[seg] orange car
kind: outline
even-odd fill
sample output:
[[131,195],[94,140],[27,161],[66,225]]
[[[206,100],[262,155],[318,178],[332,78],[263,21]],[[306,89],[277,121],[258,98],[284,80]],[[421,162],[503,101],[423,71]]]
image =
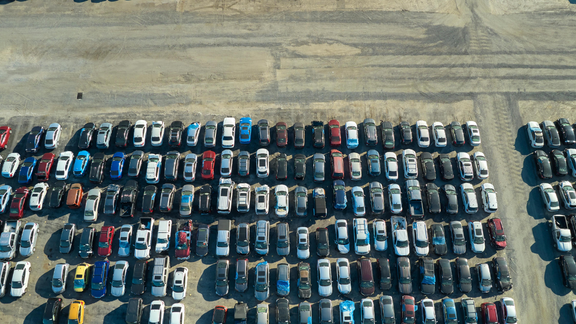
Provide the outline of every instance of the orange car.
[[66,203],[69,208],[76,209],[80,207],[81,205],[82,200],[83,196],[83,188],[81,184],[80,183],[76,183],[74,184],[73,184],[68,192]]

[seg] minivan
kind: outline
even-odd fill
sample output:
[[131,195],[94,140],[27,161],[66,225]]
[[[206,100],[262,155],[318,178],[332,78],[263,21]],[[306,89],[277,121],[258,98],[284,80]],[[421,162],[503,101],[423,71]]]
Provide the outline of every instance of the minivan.
[[277,254],[280,256],[287,256],[290,252],[290,244],[289,227],[288,223],[279,223],[277,226]]
[[159,257],[154,259],[153,268],[152,281],[152,285],[151,294],[156,297],[162,297],[166,296],[168,279],[170,264],[170,259],[168,255],[164,257]]
[[389,261],[387,258],[379,258],[377,261],[378,266],[380,274],[380,289],[384,290],[388,290],[392,288],[392,279],[390,266]]
[[357,262],[359,279],[360,293],[364,296],[368,296],[374,294],[375,290],[375,287],[373,273],[371,260],[367,258],[360,258]]
[[236,251],[238,254],[245,255],[249,253],[250,251],[250,228],[249,224],[245,223],[242,223],[238,225],[237,230],[237,235],[236,240],[237,238],[236,247]]
[[142,307],[143,302],[142,298],[130,298],[128,303],[126,315],[125,320],[127,324],[139,324],[141,320],[143,310]]
[[137,295],[143,295],[146,290],[147,272],[149,260],[138,260],[134,266],[132,280],[131,290],[132,294]]

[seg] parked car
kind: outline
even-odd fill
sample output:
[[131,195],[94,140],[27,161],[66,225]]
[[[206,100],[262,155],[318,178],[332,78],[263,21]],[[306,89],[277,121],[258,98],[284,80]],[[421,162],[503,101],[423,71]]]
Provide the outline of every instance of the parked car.
[[164,134],[165,130],[165,126],[163,121],[154,121],[153,123],[152,121],[151,134],[151,138],[150,142],[152,146],[157,147],[161,146],[163,142]]
[[328,257],[330,252],[329,243],[329,237],[328,230],[325,228],[317,228],[316,232],[317,254],[320,257]]
[[248,176],[250,173],[250,153],[246,151],[240,151],[240,152],[238,156],[238,175],[241,176]]
[[485,242],[482,225],[480,221],[468,222],[468,227],[470,239],[471,248],[472,252],[477,253],[483,253],[485,249]]
[[44,205],[44,201],[47,195],[49,187],[47,183],[43,182],[39,183],[37,183],[31,191],[29,205],[30,209],[34,211],[38,211],[42,210]]
[[548,145],[548,146],[553,148],[560,147],[561,144],[560,137],[558,130],[552,121],[548,120],[546,120],[542,122],[542,127],[544,135],[544,139],[545,138]]
[[109,148],[109,145],[111,137],[113,126],[111,123],[102,123],[99,128],[97,133],[96,142],[96,147],[100,149],[105,149]]
[[357,124],[353,121],[349,121],[345,123],[346,145],[348,149],[354,149],[358,147],[359,143],[359,137],[358,128]]
[[26,261],[20,261],[16,263],[16,264],[14,269],[12,273],[10,295],[17,298],[22,297],[27,291],[29,283],[31,270],[31,263]]
[[23,162],[20,168],[19,174],[18,177],[18,183],[24,185],[29,184],[32,179],[32,175],[33,175],[37,160],[33,157],[27,157]]
[[460,255],[466,253],[466,242],[463,227],[460,221],[451,221],[450,224],[452,244],[453,244],[453,253]]
[[268,146],[270,143],[270,128],[268,120],[264,119],[258,121],[257,125],[259,138],[259,142],[260,146]]
[[318,283],[318,294],[323,297],[330,297],[332,294],[332,284],[331,265],[329,259],[318,259],[317,265]]
[[298,263],[298,278],[297,282],[298,290],[298,297],[302,299],[307,299],[311,297],[311,291],[312,293],[311,285],[311,281],[310,264],[303,262]]
[[139,150],[132,152],[129,162],[128,167],[128,176],[137,178],[139,176],[140,172],[143,162],[144,154],[146,154],[142,151]]
[[95,233],[95,229],[93,228],[88,227],[83,229],[80,239],[79,244],[79,254],[81,258],[90,258],[93,254],[93,244]]
[[321,121],[312,121],[312,128],[313,142],[313,146],[316,148],[323,148],[325,144],[324,133],[324,123]]
[[476,270],[478,275],[479,289],[482,293],[489,293],[492,287],[493,282],[492,279],[491,275],[490,266],[486,263],[481,263],[476,265]]
[[210,226],[205,224],[199,224],[196,239],[196,254],[201,257],[206,255],[208,254],[209,246],[209,242]]
[[339,258],[336,262],[336,271],[337,283],[338,291],[342,294],[346,295],[350,293],[352,288],[351,282],[351,278],[350,265],[348,259],[344,258]]
[[53,124],[50,124],[46,132],[44,144],[46,149],[50,150],[55,149],[58,147],[59,142],[62,130],[62,128],[60,124],[56,123],[51,123]]
[[109,271],[110,262],[107,260],[103,261],[99,261],[95,262],[91,282],[91,296],[94,298],[101,298],[106,295],[107,287],[108,269]]
[[397,257],[397,272],[398,278],[399,292],[404,295],[412,293],[412,282],[410,262],[407,257]]
[[464,132],[461,125],[458,121],[453,121],[450,125],[450,131],[453,145],[458,147],[462,146],[466,143],[464,135]]
[[252,119],[249,117],[241,117],[239,121],[239,130],[240,128],[239,140],[241,145],[246,145],[250,144],[251,140]]
[[147,131],[148,126],[147,121],[143,120],[138,120],[134,125],[133,143],[135,147],[143,147],[145,146]]
[[297,257],[300,259],[305,259],[309,258],[310,254],[309,247],[310,247],[309,242],[309,232],[307,227],[299,227],[296,232],[297,234],[298,241],[297,246]]
[[103,257],[107,257],[111,255],[112,249],[112,244],[114,233],[114,226],[103,226],[100,233],[98,244],[98,256]]
[[185,156],[184,163],[183,177],[186,182],[191,182],[195,180],[196,169],[197,165],[198,158],[196,154],[192,153],[191,153]]
[[445,237],[444,229],[442,225],[437,223],[435,223],[431,225],[430,231],[432,239],[432,245],[436,254],[440,256],[445,255],[447,254],[448,250]]
[[229,290],[229,260],[219,259],[216,265],[216,278],[215,291],[218,296],[224,296],[228,294]]
[[358,153],[352,152],[348,155],[350,178],[352,180],[360,180],[362,177],[362,169],[361,165],[360,156]]
[[416,122],[416,134],[418,145],[418,146],[422,148],[425,148],[429,147],[430,143],[430,136],[428,128],[427,122],[423,120],[420,120]]
[[173,121],[169,127],[168,134],[168,139],[169,139],[168,143],[170,147],[179,147],[181,146],[182,138],[182,133],[184,129],[184,126],[183,122],[179,121]]
[[248,259],[237,259],[236,262],[235,288],[236,291],[241,292],[245,292],[248,288]]
[[257,150],[256,157],[257,162],[256,165],[256,169],[258,178],[265,178],[269,176],[269,153],[267,149],[262,148]]
[[331,146],[340,146],[341,144],[341,135],[340,124],[338,120],[330,120],[328,124],[328,125],[330,132],[330,142]]
[[73,244],[76,232],[76,224],[72,223],[66,223],[63,228],[62,231],[60,238],[59,247],[59,252],[64,254],[66,253],[70,253],[73,247]]
[[276,143],[278,147],[283,147],[287,146],[288,142],[288,134],[287,123],[281,121],[277,123],[275,127],[276,131]]
[[488,219],[487,223],[489,235],[492,245],[497,249],[504,249],[507,245],[506,241],[506,237],[502,223],[499,218],[492,218]]
[[453,281],[452,270],[451,265],[449,260],[445,259],[440,259],[437,261],[438,267],[438,272],[440,287],[440,292],[446,295],[452,294],[454,290],[453,287]]
[[[45,132],[45,130],[43,126],[34,126],[28,134],[25,146],[25,149],[26,153],[37,153],[38,151],[41,139]],[[89,146],[89,142],[88,140],[88,144]]]
[[269,296],[269,264],[266,262],[261,262],[256,265],[255,274],[256,275],[254,289],[255,293],[255,297],[258,301],[262,301],[266,300]]
[[422,169],[424,179],[428,181],[435,181],[436,179],[436,170],[433,159],[432,154],[431,154],[427,152],[422,152],[420,156],[421,167]]
[[187,128],[186,141],[188,146],[193,147],[197,145],[200,136],[199,135],[201,127],[201,123],[199,122],[192,122]]
[[10,178],[14,177],[20,163],[20,154],[18,153],[13,153],[15,152],[8,154],[4,163],[2,167],[2,176],[6,178]]
[[304,148],[305,144],[305,128],[303,124],[304,123],[296,122],[293,127],[294,133],[294,147],[298,149]]
[[117,261],[112,271],[111,291],[111,295],[116,297],[120,297],[124,295],[126,286],[126,281],[129,265],[127,261]]
[[211,213],[211,204],[212,188],[209,184],[205,184],[200,188],[199,197],[199,201],[198,205],[199,211],[202,214],[207,214]]
[[529,142],[531,147],[534,148],[543,148],[544,146],[544,136],[542,130],[537,122],[533,121],[531,121],[527,123],[526,127],[528,135]]
[[404,145],[408,145],[412,143],[413,139],[413,137],[411,129],[411,124],[406,121],[401,121],[400,126],[399,125],[402,142]]
[[89,176],[90,183],[91,182],[96,183],[100,183],[103,181],[104,169],[106,165],[107,159],[104,153],[99,152],[95,154],[94,153],[90,167]]
[[24,225],[20,239],[20,245],[19,252],[21,256],[25,257],[29,257],[34,253],[36,248],[37,238],[39,234],[39,227],[38,223],[30,222]]
[[533,156],[536,166],[537,171],[537,175],[542,179],[551,179],[552,177],[552,168],[550,160],[545,152],[541,150],[538,150],[534,151]]
[[492,264],[494,273],[494,277],[496,284],[497,289],[500,291],[506,291],[512,289],[513,283],[511,278],[509,268],[506,259],[503,257],[496,257],[492,259]]
[[122,148],[127,147],[129,134],[132,127],[132,123],[128,120],[123,120],[118,124],[117,129],[115,141],[115,145]]
[[385,208],[384,205],[384,189],[383,185],[379,182],[371,182],[369,187],[371,210],[373,214],[382,214]]
[[472,289],[472,280],[469,263],[467,259],[463,258],[457,258],[455,262],[456,268],[456,277],[457,285],[460,291],[464,293],[469,293]]

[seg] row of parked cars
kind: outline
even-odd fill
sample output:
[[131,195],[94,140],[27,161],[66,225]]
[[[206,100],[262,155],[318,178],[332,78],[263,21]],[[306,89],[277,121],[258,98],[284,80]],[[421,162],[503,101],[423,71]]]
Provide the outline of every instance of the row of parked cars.
[[529,143],[532,148],[543,148],[546,144],[552,148],[557,148],[563,145],[570,146],[576,144],[576,137],[573,126],[567,118],[559,118],[557,121],[553,122],[549,120],[545,120],[540,125],[538,122],[532,121],[528,122],[526,127]]

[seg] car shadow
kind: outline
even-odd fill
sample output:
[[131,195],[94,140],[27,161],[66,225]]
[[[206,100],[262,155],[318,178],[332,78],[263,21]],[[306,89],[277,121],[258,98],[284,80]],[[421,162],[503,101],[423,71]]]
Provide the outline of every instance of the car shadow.
[[215,301],[221,298],[220,296],[216,295],[215,291],[216,273],[216,263],[209,266],[203,271],[198,280],[196,287],[197,292],[201,294],[204,300],[209,301]]
[[[555,294],[561,296],[565,296],[571,292],[571,290],[563,285],[562,272],[559,264],[558,259],[552,259],[546,266],[544,273],[544,281],[546,286]],[[561,321],[558,323],[567,323],[567,321]]]
[[535,226],[532,230],[535,242],[531,247],[531,251],[536,254],[539,255],[542,260],[547,261],[551,261],[555,259],[556,252],[554,249],[552,239],[548,222],[542,222]]
[[[196,322],[197,323],[210,323],[212,319],[213,314],[213,310],[209,310],[211,311],[206,312],[199,317]],[[228,315],[227,317],[233,317],[232,315]],[[255,323],[255,321],[253,322],[248,321],[250,322],[247,323]]]
[[[52,292],[52,286],[51,281],[53,274],[53,267],[48,270],[48,271],[43,273],[34,283],[34,292],[38,295],[44,298],[56,297],[57,295]],[[28,285],[32,285],[31,281]],[[67,288],[71,288],[71,287],[67,285]],[[67,283],[68,285],[68,280]]]
[[573,322],[572,308],[571,304],[564,304],[560,309],[560,316],[558,322],[559,323],[570,323],[572,320]]
[[532,218],[537,219],[546,219],[548,213],[544,206],[544,203],[541,196],[539,187],[535,187],[530,191],[528,200],[526,204],[526,208],[527,212]]
[[531,147],[529,143],[527,132],[527,127],[528,126],[524,125],[517,130],[517,134],[516,139],[514,145],[515,149],[521,154],[524,155],[528,155],[532,152]]
[[539,184],[538,177],[536,170],[536,169],[532,155],[528,155],[524,157],[524,159],[523,164],[521,172],[521,176],[523,181],[530,186],[535,186]]
[[[27,314],[25,318],[24,319],[24,324],[31,323],[38,323],[41,318],[43,317],[43,313],[46,306],[44,302],[43,304],[35,308]],[[61,322],[63,317],[63,313],[61,310],[60,317]]]
[[[125,322],[125,316],[127,308],[127,304],[122,304],[122,305],[108,312],[104,317],[104,323],[120,323]],[[89,312],[88,307],[86,313],[90,313]],[[89,315],[87,314],[84,316]]]
[[[58,230],[51,233],[45,245],[43,250],[48,259],[52,261],[55,261],[61,258],[62,256],[59,251],[59,246],[60,238],[62,231]],[[74,240],[77,245],[79,242],[79,237],[75,237]],[[73,247],[71,253],[73,253],[75,249]]]

